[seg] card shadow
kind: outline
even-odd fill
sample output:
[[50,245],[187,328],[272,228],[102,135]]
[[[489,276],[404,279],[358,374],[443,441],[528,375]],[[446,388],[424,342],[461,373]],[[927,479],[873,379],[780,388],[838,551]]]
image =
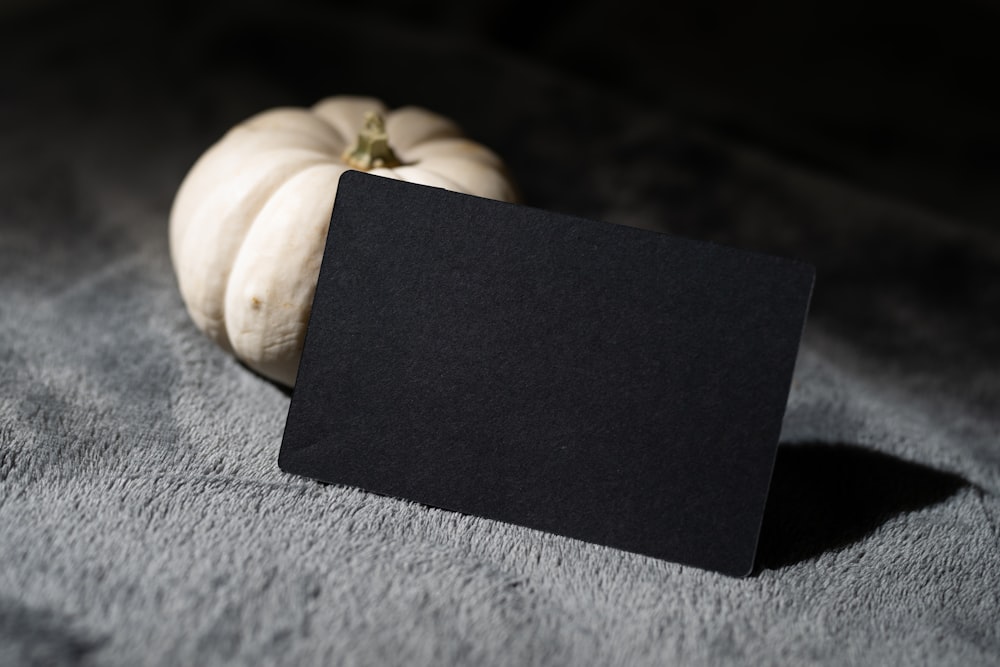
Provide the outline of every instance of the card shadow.
[[291,398],[294,388],[282,384],[268,377],[263,375],[248,365],[243,361],[237,358],[236,360],[239,365],[245,370],[278,390],[288,398]]
[[969,484],[960,477],[857,446],[844,444],[804,443],[779,447],[759,543],[755,571],[785,567],[855,543],[895,516],[939,503]]

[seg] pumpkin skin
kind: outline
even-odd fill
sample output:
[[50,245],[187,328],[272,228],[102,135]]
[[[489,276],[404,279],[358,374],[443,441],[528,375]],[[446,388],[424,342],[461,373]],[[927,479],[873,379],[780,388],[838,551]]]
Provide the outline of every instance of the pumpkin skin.
[[404,107],[388,112],[381,101],[368,97],[338,96],[322,100],[310,108],[279,108],[262,112],[237,125],[200,157],[183,181],[174,200],[169,223],[170,251],[183,300],[196,327],[255,371],[283,385],[294,385],[339,178],[349,167],[344,158],[364,125],[366,112],[373,111],[385,117],[385,132],[402,165],[371,168],[368,173],[504,201],[516,201],[515,191],[499,158],[492,151],[463,137],[459,128],[451,120],[419,107]]

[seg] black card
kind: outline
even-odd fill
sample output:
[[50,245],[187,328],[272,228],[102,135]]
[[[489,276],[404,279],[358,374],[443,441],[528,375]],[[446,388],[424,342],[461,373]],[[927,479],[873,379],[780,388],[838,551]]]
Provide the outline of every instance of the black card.
[[789,387],[814,277],[813,268],[798,262],[349,171],[341,178],[296,385],[290,406],[278,464],[285,471],[734,575],[747,575],[752,568]]

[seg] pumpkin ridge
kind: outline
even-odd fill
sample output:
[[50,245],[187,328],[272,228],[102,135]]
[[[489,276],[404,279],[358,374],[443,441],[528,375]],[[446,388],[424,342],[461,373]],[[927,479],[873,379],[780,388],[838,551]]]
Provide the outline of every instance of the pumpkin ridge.
[[[222,285],[221,294],[216,295],[201,293],[197,299],[190,292],[190,288],[181,290],[189,311],[196,311],[202,320],[217,324],[217,335],[219,344],[228,349],[232,347],[226,323],[226,295],[233,268],[243,249],[250,232],[261,212],[280,189],[302,172],[318,165],[329,164],[330,160],[325,156],[293,163],[274,164],[264,169],[254,183],[246,184],[247,189],[252,192],[253,205],[246,208],[239,217],[248,221],[242,227],[242,236],[227,259],[216,264],[218,272],[218,282]],[[228,196],[224,190],[226,183],[217,185],[212,194],[196,208],[189,222],[194,223],[206,215],[205,211],[219,199]],[[288,172],[261,192],[259,183],[280,167],[287,167]],[[179,240],[182,254],[191,255],[183,252],[187,239],[194,238],[188,235],[192,229],[198,229],[197,224],[189,224],[185,235]],[[214,228],[220,234],[230,233],[220,228],[238,207],[230,208],[224,220],[220,220]],[[218,314],[206,312],[205,304],[213,308]],[[204,243],[204,239],[197,238],[198,243]],[[208,270],[204,264],[199,269]],[[222,259],[216,254],[216,260]]]
[[[390,136],[394,138],[395,147],[399,152],[404,152],[426,143],[449,138],[459,138],[464,136],[460,127],[448,118],[419,106],[407,106],[393,110],[386,115],[386,129]],[[404,128],[415,124],[429,126],[421,130],[421,134],[410,136]]]
[[[332,207],[340,174],[348,169],[342,165],[324,161],[299,170],[271,194],[250,225],[229,274],[224,297],[225,328],[237,355],[256,371],[289,385],[295,374],[291,368],[298,360],[292,358],[304,333],[304,323],[280,316],[288,305],[296,309],[307,307],[314,292]],[[324,184],[322,200],[309,196],[316,191],[319,182]],[[301,236],[289,234],[301,229]]]
[[[169,230],[171,253],[181,246],[193,216],[203,199],[228,182],[242,165],[263,152],[294,149],[315,151],[321,153],[308,133],[269,131],[235,134],[231,132],[217,142],[196,161],[181,184],[171,209]],[[340,155],[331,151],[330,156]]]
[[[452,156],[437,156],[423,160],[420,164],[421,169],[452,181],[456,184],[457,191],[464,192],[477,196],[496,199],[502,201],[517,201],[518,198],[506,170],[477,160],[464,157]],[[474,168],[479,170],[483,174],[492,174],[494,178],[494,185],[499,186],[499,190],[488,192],[482,186],[481,181],[471,187],[441,173],[441,169],[449,165],[435,164],[440,161],[455,163],[466,163],[467,169]]]
[[[317,139],[316,135],[303,131],[297,131],[291,128],[248,130],[246,134],[242,133],[233,137],[233,145],[236,145],[248,135],[266,135],[276,143],[272,145],[267,144],[249,153],[253,155],[268,151],[293,149],[308,150],[332,157],[339,156],[341,149],[339,136],[323,140]],[[281,144],[282,139],[289,143]]]
[[339,132],[323,119],[308,110],[291,107],[285,107],[259,113],[233,128],[223,137],[220,141],[237,140],[248,134],[261,134],[265,133],[277,135],[286,134],[307,138],[312,143],[326,144],[332,152],[338,152],[344,149],[337,144],[346,142]]
[[[471,192],[464,186],[460,184],[452,178],[432,169],[427,168],[422,162],[418,163],[404,165],[404,167],[410,167],[417,170],[426,172],[443,181],[450,185],[449,189],[465,194],[476,194]],[[400,167],[394,170],[400,179],[411,183],[416,181],[407,178],[405,174],[400,174]]]

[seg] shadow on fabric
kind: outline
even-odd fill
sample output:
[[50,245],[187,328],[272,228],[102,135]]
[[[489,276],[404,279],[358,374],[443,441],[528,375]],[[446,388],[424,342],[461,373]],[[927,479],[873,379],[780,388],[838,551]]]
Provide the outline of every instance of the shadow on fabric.
[[761,533],[755,571],[785,567],[849,545],[860,540],[893,517],[942,502],[968,484],[959,477],[854,445],[807,443],[779,447]]
[[278,390],[288,398],[291,398],[293,391],[293,387],[289,387],[278,382],[261,374],[249,366],[242,360],[237,358],[236,361],[244,370],[250,373]]
[[106,644],[110,638],[87,635],[80,630],[70,616],[54,610],[33,608],[16,599],[0,595],[0,665],[78,665],[84,663],[90,664],[92,654]]

